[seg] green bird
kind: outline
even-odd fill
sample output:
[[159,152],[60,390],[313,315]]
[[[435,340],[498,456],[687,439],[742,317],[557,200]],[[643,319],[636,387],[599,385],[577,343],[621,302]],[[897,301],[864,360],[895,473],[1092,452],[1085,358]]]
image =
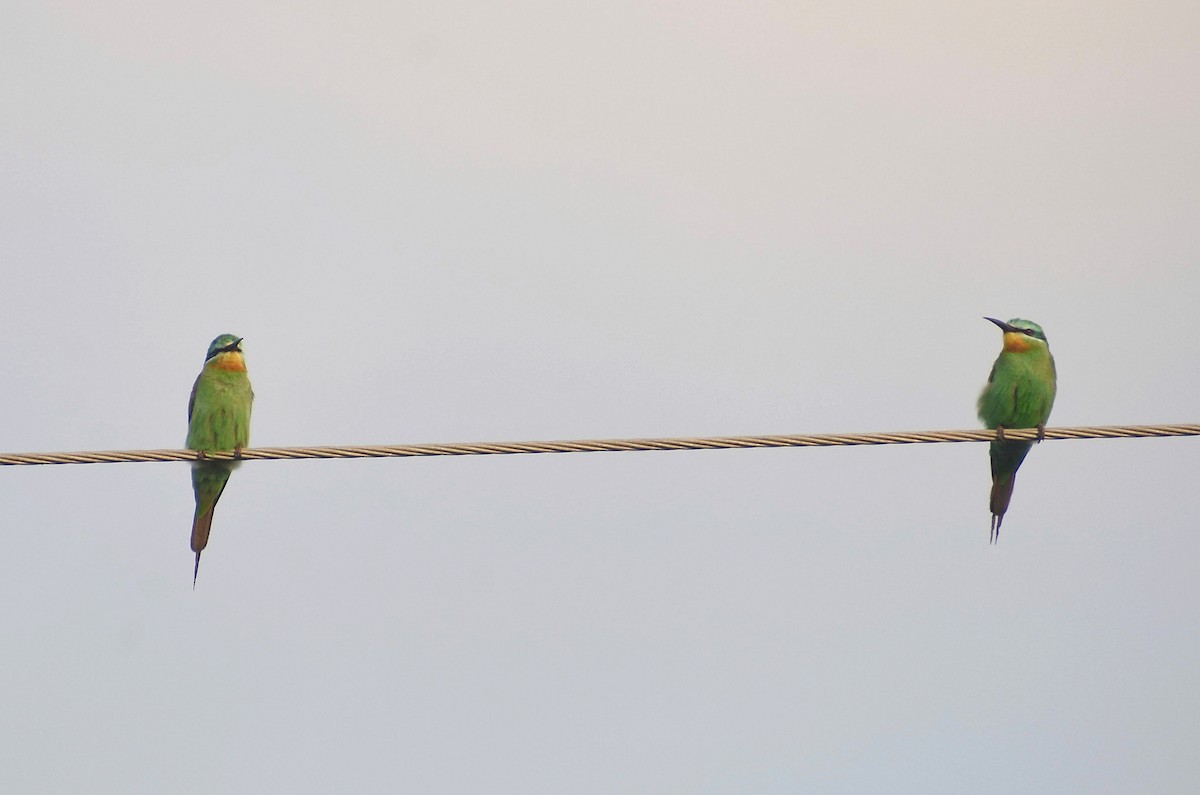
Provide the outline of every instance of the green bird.
[[978,416],[985,426],[997,430],[997,439],[990,444],[990,458],[993,483],[990,496],[991,524],[991,543],[997,542],[1003,518],[1011,499],[1017,471],[1033,444],[1029,441],[1005,441],[1003,431],[1007,428],[1037,428],[1040,442],[1056,396],[1056,368],[1041,326],[1028,320],[1014,319],[1006,322],[993,318],[984,318],[1000,327],[1003,332],[1003,348],[994,364],[985,387],[978,400]]
[[188,428],[186,448],[199,451],[198,459],[192,466],[192,482],[196,504],[191,535],[191,549],[195,552],[194,585],[196,581],[201,554],[208,542],[214,510],[233,469],[239,464],[235,461],[204,461],[204,452],[233,451],[237,457],[248,444],[253,395],[241,346],[242,338],[229,334],[223,334],[214,339],[208,348],[203,368],[194,384],[188,406]]

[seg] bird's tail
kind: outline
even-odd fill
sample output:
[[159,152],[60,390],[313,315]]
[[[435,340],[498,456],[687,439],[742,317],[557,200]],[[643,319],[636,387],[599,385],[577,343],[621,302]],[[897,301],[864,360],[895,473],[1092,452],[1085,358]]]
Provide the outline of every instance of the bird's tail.
[[990,496],[990,509],[992,514],[991,531],[991,543],[997,542],[1004,515],[1008,508],[1015,483],[1015,473],[998,480],[994,479]]
[[990,449],[991,470],[993,479],[989,505],[992,514],[991,531],[991,543],[997,542],[1004,515],[1008,509],[1015,483],[1015,476],[1026,455],[1032,447],[1032,442],[1018,441],[1020,442],[991,442]]
[[193,589],[197,580],[201,554],[207,544],[211,528],[211,524],[215,507],[215,501],[204,514],[197,514],[194,518],[191,536],[191,548],[195,553],[195,559],[193,581]]
[[192,479],[196,505],[191,534],[191,548],[196,554],[193,583],[195,587],[201,553],[208,543],[215,507],[230,476],[230,467],[222,463],[193,464]]

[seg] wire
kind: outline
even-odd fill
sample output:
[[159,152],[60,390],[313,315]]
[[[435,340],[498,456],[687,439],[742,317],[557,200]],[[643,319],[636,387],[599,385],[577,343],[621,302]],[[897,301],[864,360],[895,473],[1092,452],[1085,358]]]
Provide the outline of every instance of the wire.
[[[241,451],[240,460],[273,460],[405,457],[632,451],[807,447],[994,441],[997,435],[992,429],[918,432],[627,439],[355,446],[248,448]],[[195,461],[200,457],[195,450],[161,450],[107,451],[59,453],[0,454],[0,466],[51,464],[69,464]],[[1200,424],[1113,426],[1046,428],[1043,439],[1050,440],[1175,437],[1200,435]],[[1003,436],[1007,440],[1033,440],[1037,438],[1037,429],[1006,429]],[[208,460],[233,460],[233,452],[209,452],[204,455]]]

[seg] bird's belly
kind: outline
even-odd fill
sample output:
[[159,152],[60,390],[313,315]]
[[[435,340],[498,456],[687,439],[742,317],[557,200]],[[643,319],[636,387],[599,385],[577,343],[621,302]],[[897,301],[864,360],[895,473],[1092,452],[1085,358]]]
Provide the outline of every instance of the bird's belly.
[[192,449],[211,451],[229,451],[248,445],[248,421],[242,418],[239,412],[219,407],[208,410],[198,410],[194,412],[189,428],[188,447]]

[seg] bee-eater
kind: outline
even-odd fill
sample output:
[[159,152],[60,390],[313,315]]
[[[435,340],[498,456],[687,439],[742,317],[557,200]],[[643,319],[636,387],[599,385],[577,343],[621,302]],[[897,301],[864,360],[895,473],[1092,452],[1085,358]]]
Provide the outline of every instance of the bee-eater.
[[1038,428],[1040,441],[1052,408],[1056,393],[1056,369],[1044,332],[1037,324],[1027,320],[1015,319],[1006,322],[993,318],[984,318],[1000,327],[1003,332],[1003,348],[994,364],[985,387],[978,400],[978,415],[987,428],[997,429],[997,440],[990,443],[990,458],[993,483],[990,496],[991,524],[991,543],[997,542],[1001,524],[1010,501],[1017,471],[1033,444],[1029,441],[1004,441],[1003,429]]
[[208,542],[214,510],[233,469],[239,464],[235,461],[204,461],[204,453],[212,451],[233,451],[237,456],[248,443],[253,395],[241,346],[242,338],[229,334],[223,334],[214,339],[208,348],[203,368],[194,384],[188,406],[188,428],[186,448],[200,451],[199,460],[192,465],[192,481],[196,504],[191,535],[191,548],[196,554],[193,582],[195,586],[201,554]]

